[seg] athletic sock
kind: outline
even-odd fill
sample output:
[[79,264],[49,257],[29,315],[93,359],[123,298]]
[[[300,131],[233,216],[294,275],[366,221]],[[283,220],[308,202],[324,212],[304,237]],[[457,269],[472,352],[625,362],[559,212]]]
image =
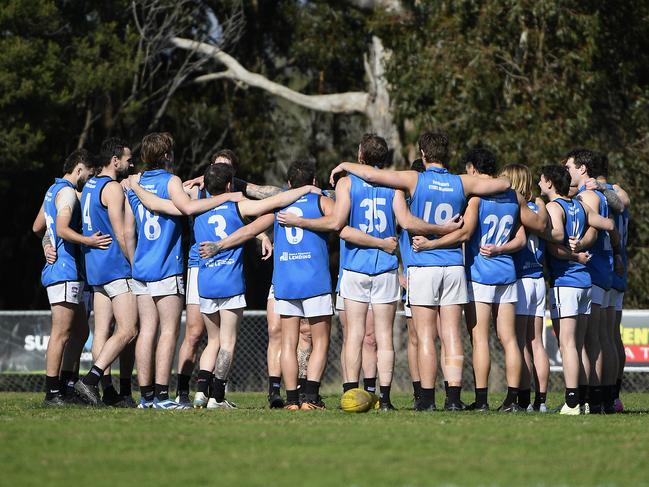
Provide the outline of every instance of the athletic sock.
[[379,400],[381,404],[390,404],[391,402],[390,398],[391,386],[379,386],[380,391]]
[[305,394],[306,402],[310,402],[313,403],[318,402],[319,398],[319,394],[320,382],[307,380],[305,388]]
[[545,392],[535,391],[535,396],[534,405],[535,409],[539,408],[540,404],[545,403],[547,398],[547,392]]
[[565,402],[568,407],[573,408],[579,405],[579,393],[578,388],[566,388],[565,393]]
[[592,413],[597,413],[597,407],[601,407],[602,401],[602,391],[601,386],[588,386],[589,399],[590,411]]
[[348,383],[343,383],[343,392],[347,392],[349,390],[356,388],[358,388],[359,384],[358,382],[346,382]]
[[168,384],[157,384],[156,382],[155,387],[155,397],[160,401],[164,401],[169,399],[169,388]]
[[112,376],[110,375],[103,375],[100,380],[101,386],[104,391],[109,388],[114,386],[113,385],[112,380]]
[[366,391],[374,394],[376,391],[376,377],[372,377],[374,378],[364,378],[363,381],[363,386]]
[[128,378],[120,378],[119,381],[120,385],[118,386],[120,387],[119,392],[120,396],[124,397],[131,396],[132,394],[132,382],[130,377]]
[[279,394],[280,392],[281,382],[281,378],[276,376],[269,376],[268,379],[268,394],[270,395],[275,394]]
[[413,393],[415,400],[419,400],[421,396],[421,381],[414,381],[412,382],[413,388]]
[[618,379],[616,382],[614,390],[614,399],[619,399],[620,395],[620,392],[622,383],[622,379]]
[[299,394],[297,389],[293,390],[286,390],[287,402],[287,404],[298,404],[299,400]]
[[191,375],[181,374],[177,374],[177,396],[189,394],[189,388],[191,377]]
[[119,396],[112,382],[112,375],[104,375],[100,380],[103,392],[103,396],[104,400],[112,401],[114,400],[118,400]]
[[448,392],[449,384],[447,380],[444,380],[444,385],[445,393],[448,394]]
[[226,380],[214,377],[212,381],[212,388],[211,392],[210,397],[215,399],[219,403],[224,402]]
[[58,395],[62,395],[61,382],[60,378],[57,376],[46,376],[45,380],[46,392],[46,399],[51,399]]
[[62,388],[67,395],[71,388],[72,390],[76,381],[74,376],[79,377],[76,373],[72,371],[61,371],[60,378]]
[[447,398],[447,402],[453,404],[460,404],[461,386],[448,386],[446,393]]
[[303,378],[298,378],[298,391],[303,394],[306,389],[306,385],[307,381],[306,377],[301,377]]
[[486,387],[484,388],[475,388],[475,402],[476,406],[486,406],[488,403],[488,388]]
[[602,405],[607,408],[611,408],[613,405],[614,399],[613,395],[613,391],[614,385],[604,385],[601,387],[602,391]]
[[527,389],[523,390],[519,390],[518,395],[518,404],[521,408],[526,409],[530,404],[531,395],[531,391],[530,389]]
[[519,389],[514,387],[508,387],[507,390],[507,395],[503,404],[504,406],[508,406],[517,402]]
[[97,387],[101,378],[103,375],[103,369],[101,369],[94,364],[91,369],[88,373],[83,379],[84,384],[91,386]]
[[196,383],[197,387],[197,391],[207,395],[210,384],[212,380],[212,372],[205,370],[199,370],[197,379]]
[[435,405],[435,388],[425,388],[421,387],[420,405],[425,407],[428,406]]
[[140,393],[141,397],[145,399],[145,401],[151,401],[154,399],[155,393],[154,386],[152,385],[146,385],[144,386],[140,386]]
[[579,402],[580,406],[584,406],[588,401],[588,386],[586,385],[580,385],[578,386],[579,396]]

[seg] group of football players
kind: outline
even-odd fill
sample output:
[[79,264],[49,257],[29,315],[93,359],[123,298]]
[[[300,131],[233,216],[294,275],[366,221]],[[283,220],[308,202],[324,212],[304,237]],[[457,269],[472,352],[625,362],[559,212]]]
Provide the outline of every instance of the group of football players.
[[[268,400],[270,408],[323,409],[319,385],[326,367],[332,316],[337,309],[343,329],[342,366],[343,392],[358,388],[362,369],[364,389],[377,395],[377,410],[394,411],[390,396],[395,357],[393,334],[397,306],[403,301],[408,327],[408,359],[416,411],[436,410],[437,338],[445,387],[445,411],[488,410],[491,317],[505,353],[507,393],[499,411],[546,411],[549,363],[542,339],[548,278],[551,317],[561,353],[566,389],[561,414],[612,413],[623,409],[619,393],[625,358],[619,327],[626,281],[626,245],[629,199],[621,187],[607,183],[608,162],[604,154],[585,149],[572,150],[557,164],[542,167],[537,184],[542,197],[533,198],[535,182],[527,166],[512,163],[498,170],[494,154],[484,147],[473,148],[464,155],[465,175],[448,173],[449,141],[445,132],[422,133],[418,143],[421,156],[408,171],[386,169],[390,151],[383,137],[366,133],[359,142],[357,163],[341,163],[330,172],[335,194],[328,196],[315,186],[315,164],[299,160],[290,164],[285,189],[249,184],[234,177],[237,164],[235,153],[225,149],[213,155],[203,176],[184,183],[172,173],[174,141],[169,133],[148,133],[140,144],[141,174],[131,174],[132,154],[128,144],[117,138],[106,139],[96,158],[81,148],[66,158],[62,174],[47,191],[33,230],[42,237],[46,263],[41,277],[52,308],[52,330],[46,357],[46,406],[62,406],[79,400],[91,405],[171,409],[237,407],[224,396],[236,349],[237,332],[246,306],[243,251],[245,241],[259,238],[263,259],[273,258],[273,276],[268,298]],[[467,406],[460,398],[463,377],[462,310],[472,345],[475,401]],[[89,307],[94,308],[93,365],[79,380],[79,358],[88,334]],[[340,234],[339,275],[335,289],[330,279],[328,233]],[[186,310],[186,328],[177,363],[177,396],[172,400],[169,389],[183,306]],[[181,240],[184,216],[191,216],[191,235],[187,263]],[[113,386],[109,367],[120,357],[120,392]],[[139,403],[131,397],[131,377],[135,365],[140,391]],[[190,400],[190,381],[198,359],[196,392]],[[208,342],[198,358],[198,344],[205,333]],[[531,402],[532,377],[536,396]],[[286,395],[279,394],[282,378]]]

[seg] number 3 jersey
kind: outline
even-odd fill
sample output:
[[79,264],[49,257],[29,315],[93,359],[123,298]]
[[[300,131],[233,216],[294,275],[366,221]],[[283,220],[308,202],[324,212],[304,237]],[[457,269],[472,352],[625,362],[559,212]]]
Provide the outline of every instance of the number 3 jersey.
[[[358,229],[369,235],[379,238],[396,237],[396,227],[393,207],[394,189],[373,185],[353,175],[349,176],[351,182],[350,193],[351,206],[348,225]],[[398,261],[397,257],[377,248],[360,247],[345,241],[342,268],[348,270],[369,275],[378,275],[398,268]]]
[[[152,282],[183,273],[183,264],[181,238],[182,230],[180,217],[154,213],[147,210],[133,191],[128,191],[128,199],[135,217],[138,239],[132,266],[132,275],[135,279],[146,282]],[[163,199],[169,199],[168,184],[173,175],[163,169],[144,171],[139,183],[141,187]]]
[[131,267],[120,247],[108,215],[108,209],[101,203],[101,195],[104,187],[114,180],[108,176],[97,176],[92,178],[85,184],[82,194],[81,202],[82,208],[82,227],[84,236],[90,236],[99,231],[112,237],[112,241],[107,250],[87,247],[82,247],[85,257],[85,265],[88,285],[98,286],[106,284],[115,280],[131,277]]
[[[199,258],[198,284],[199,297],[210,299],[224,299],[245,293],[245,285],[243,263],[243,245],[223,251],[207,259]],[[220,241],[245,225],[235,202],[227,202],[215,208],[199,215],[195,218],[193,230],[195,242],[199,244],[208,241]]]
[[480,197],[477,226],[466,247],[466,259],[467,277],[471,281],[487,285],[503,285],[510,284],[516,281],[516,273],[512,254],[505,254],[489,257],[481,256],[480,247],[486,245],[500,246],[511,240],[514,230],[517,226],[519,219],[519,207],[516,194],[513,190],[509,190],[495,195]]
[[[331,279],[329,271],[329,258],[327,242],[327,233],[316,232],[296,227],[282,227],[276,220],[274,224],[274,255],[273,284],[275,298],[284,300],[305,299],[331,293]],[[324,215],[320,204],[320,195],[309,193],[280,211],[292,213],[305,218],[314,219]]]

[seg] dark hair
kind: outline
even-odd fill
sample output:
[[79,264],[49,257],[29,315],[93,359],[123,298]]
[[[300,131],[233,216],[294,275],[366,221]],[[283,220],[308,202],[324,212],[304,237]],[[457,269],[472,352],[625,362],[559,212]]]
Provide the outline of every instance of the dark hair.
[[609,174],[609,162],[607,154],[603,152],[595,152],[595,157],[593,165],[593,173],[589,175],[595,178],[600,177],[608,178]]
[[112,137],[104,140],[101,146],[100,153],[96,162],[97,167],[102,168],[108,166],[113,157],[121,158],[124,153],[124,149],[128,147],[125,141],[116,137]]
[[567,163],[568,159],[573,158],[575,167],[580,168],[581,166],[585,166],[587,175],[591,177],[595,177],[594,170],[594,166],[596,162],[596,153],[591,150],[583,148],[580,148],[569,151],[565,156],[563,162],[564,164]]
[[235,172],[235,171],[232,165],[223,163],[209,165],[204,174],[204,182],[206,190],[212,195],[220,194],[226,191],[225,190],[228,182],[232,182]]
[[71,174],[72,172],[78,164],[82,164],[89,168],[93,167],[93,162],[91,154],[87,150],[82,148],[74,151],[69,155],[67,157],[64,163],[63,168],[63,174]]
[[419,138],[418,145],[428,163],[437,163],[446,165],[448,161],[449,143],[448,137],[446,133],[440,130],[435,130],[437,131],[423,133]]
[[491,176],[495,176],[497,169],[496,157],[492,151],[482,147],[478,147],[469,150],[464,156],[463,161],[465,165],[471,164],[479,174],[482,174]]
[[232,150],[228,149],[222,149],[212,154],[210,160],[210,164],[214,164],[217,158],[222,158],[228,159],[235,168],[238,166],[238,158]]
[[418,158],[412,162],[410,169],[421,173],[426,171],[425,170],[425,166],[422,159]]
[[561,196],[567,197],[570,191],[571,177],[567,169],[562,165],[548,165],[541,168],[541,174],[544,178],[552,183],[557,193]]
[[145,135],[142,141],[141,151],[140,155],[146,169],[154,169],[165,168],[170,161],[169,157],[165,157],[165,153],[170,156],[173,150],[174,140],[170,133],[164,132],[162,133],[152,133]]
[[367,165],[374,166],[381,168],[385,166],[388,157],[389,151],[387,143],[383,138],[375,134],[364,134],[361,139],[360,146],[362,159]]
[[293,162],[288,169],[287,174],[287,179],[292,188],[298,188],[307,185],[312,184],[315,176],[315,164],[303,160],[299,160]]

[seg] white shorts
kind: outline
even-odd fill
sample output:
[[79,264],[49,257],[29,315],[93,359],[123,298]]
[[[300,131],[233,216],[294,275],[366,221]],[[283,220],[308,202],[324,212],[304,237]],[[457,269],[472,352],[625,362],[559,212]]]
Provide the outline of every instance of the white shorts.
[[467,304],[468,300],[467,285],[465,268],[461,266],[437,267],[416,267],[410,266],[407,271],[408,291],[407,303],[411,306],[442,306]]
[[400,299],[400,288],[398,276],[398,269],[375,275],[369,275],[347,270],[343,270],[340,285],[340,294],[343,298],[361,302],[378,304],[393,303]]
[[333,304],[331,294],[325,294],[317,296],[303,299],[287,300],[275,299],[274,309],[275,313],[285,316],[296,316],[305,318],[323,316],[329,316],[333,315]]
[[518,300],[516,303],[516,315],[545,317],[546,287],[544,277],[539,278],[522,278],[517,280],[517,286]]
[[614,305],[616,311],[623,311],[624,291],[612,290],[614,292],[611,297],[611,301],[610,305]]
[[187,273],[187,285],[186,296],[186,305],[200,305],[200,299],[198,291],[198,267],[189,267]]
[[173,295],[185,295],[183,275],[175,275],[156,281],[151,281],[147,282],[134,279],[132,281],[133,293],[137,295],[143,295],[147,294],[155,297]]
[[579,315],[589,315],[591,312],[591,288],[555,287],[550,290],[550,313],[552,319],[571,317]]
[[110,282],[100,286],[93,286],[95,292],[100,293],[110,298],[132,291],[133,284],[132,279],[128,278],[122,278]]
[[275,299],[274,292],[274,287],[271,283],[271,286],[270,286],[267,298],[267,301],[273,299],[273,300]]
[[518,299],[517,283],[514,283],[502,285],[487,285],[471,281],[468,281],[468,289],[469,301],[496,304],[516,303]]
[[75,304],[83,303],[84,281],[66,281],[46,287],[49,303],[52,304],[64,303]]
[[591,289],[591,300],[592,304],[600,305],[601,308],[605,308],[608,307],[608,302],[610,298],[610,290],[606,290],[598,286],[593,285]]
[[[335,310],[340,311],[345,311],[345,303],[344,299],[340,294],[336,294],[335,303]],[[372,309],[372,306],[369,302],[368,311]]]
[[245,308],[246,306],[245,293],[227,298],[206,298],[200,297],[200,312],[206,314],[213,314],[220,310],[225,310]]

